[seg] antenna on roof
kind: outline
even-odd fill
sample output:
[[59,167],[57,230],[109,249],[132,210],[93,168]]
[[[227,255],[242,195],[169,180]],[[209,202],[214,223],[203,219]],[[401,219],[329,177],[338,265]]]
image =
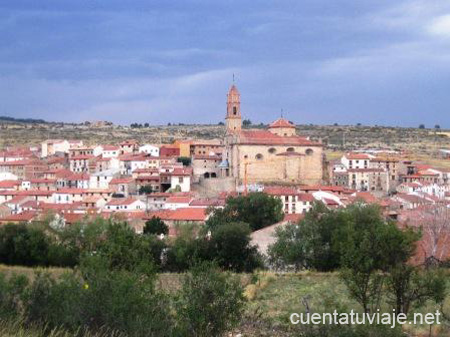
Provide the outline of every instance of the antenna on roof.
[[235,75],[233,72],[232,77],[232,81],[234,85],[235,82]]

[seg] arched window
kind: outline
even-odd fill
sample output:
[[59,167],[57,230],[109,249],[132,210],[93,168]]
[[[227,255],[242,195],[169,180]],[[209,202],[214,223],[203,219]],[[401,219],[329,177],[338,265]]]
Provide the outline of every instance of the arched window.
[[290,147],[286,149],[286,152],[293,152],[296,150],[292,147]]
[[234,106],[233,109],[233,114],[236,115],[237,115],[237,107]]
[[248,155],[244,155],[244,159],[248,159]]
[[276,149],[272,147],[268,149],[268,152],[272,154],[276,153]]
[[263,159],[263,155],[259,153],[254,157],[258,160],[262,160]]
[[306,155],[308,155],[309,156],[313,154],[313,150],[309,148],[305,151]]

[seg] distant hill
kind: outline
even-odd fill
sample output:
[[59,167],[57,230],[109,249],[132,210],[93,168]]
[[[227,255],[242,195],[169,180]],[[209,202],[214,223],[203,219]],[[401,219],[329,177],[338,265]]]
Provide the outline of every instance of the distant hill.
[[5,116],[0,116],[0,122],[19,123],[41,124],[47,124],[48,122],[44,120],[40,119],[26,118],[17,118]]

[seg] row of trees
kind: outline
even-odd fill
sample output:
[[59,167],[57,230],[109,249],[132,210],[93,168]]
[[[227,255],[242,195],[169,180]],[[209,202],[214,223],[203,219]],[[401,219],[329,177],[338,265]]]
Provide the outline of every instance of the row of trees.
[[83,335],[88,332],[98,335],[155,336],[220,336],[226,331],[230,331],[240,320],[245,303],[240,280],[230,274],[220,272],[214,264],[204,263],[196,265],[183,279],[182,287],[174,293],[166,293],[156,287],[157,276],[150,262],[130,270],[118,266],[111,268],[112,264],[103,257],[95,256],[85,256],[78,268],[57,278],[47,273],[37,273],[31,282],[27,277],[14,275],[8,278],[0,273],[0,320],[9,322],[19,320],[27,326],[43,326],[48,335],[53,335],[54,330],[62,328],[76,335]]
[[388,303],[399,313],[407,314],[413,305],[421,305],[429,299],[441,304],[445,298],[446,280],[442,271],[434,269],[427,270],[408,263],[415,253],[417,243],[422,233],[408,229],[400,230],[394,222],[386,220],[375,205],[357,204],[344,209],[329,210],[322,204],[317,204],[298,225],[281,228],[277,232],[277,241],[269,248],[270,262],[274,267],[284,269],[313,269],[321,271],[340,270],[340,275],[350,294],[362,307],[365,312],[374,312],[381,307],[383,297],[387,298]]
[[[6,278],[0,275],[0,319],[14,319],[18,317],[26,324],[45,324],[49,330],[59,327],[80,333],[87,331],[114,333],[122,333],[135,336],[219,336],[229,331],[240,322],[244,307],[243,289],[238,278],[223,271],[250,272],[264,264],[256,248],[249,243],[252,230],[264,227],[281,219],[282,215],[280,201],[264,194],[252,194],[247,197],[229,198],[223,210],[213,210],[210,219],[203,228],[183,223],[177,228],[178,234],[175,239],[160,238],[160,234],[168,234],[168,226],[160,219],[155,217],[146,222],[143,234],[136,234],[127,223],[100,219],[90,222],[84,222],[61,228],[44,223],[5,225],[0,228],[0,260],[6,264],[36,266],[64,266],[73,267],[71,271],[57,278],[47,274],[37,274],[32,282],[21,276]],[[156,273],[162,271],[179,272],[188,271],[179,290],[174,293],[164,293],[155,286]]]
[[11,265],[72,267],[79,266],[84,256],[94,255],[105,257],[112,267],[118,267],[130,270],[145,261],[151,261],[154,268],[159,271],[181,272],[190,269],[193,263],[200,261],[216,261],[222,269],[239,272],[250,271],[262,266],[262,260],[255,247],[250,245],[250,235],[251,231],[248,225],[244,223],[232,223],[213,229],[201,229],[187,224],[180,227],[178,237],[174,240],[166,238],[160,239],[158,235],[168,233],[168,227],[158,218],[154,218],[148,221],[144,229],[144,235],[136,234],[126,223],[100,220],[84,224],[78,224],[67,228],[55,230],[44,224],[20,225],[5,225],[0,228],[0,259],[3,263]]
[[283,217],[280,200],[261,193],[253,193],[245,197],[228,198],[224,209],[211,209],[212,214],[203,229],[187,224],[179,224],[178,237],[174,240],[167,238],[160,240],[157,235],[168,234],[168,227],[158,218],[151,219],[145,224],[144,235],[138,235],[125,223],[98,219],[92,222],[83,222],[62,228],[53,228],[47,222],[30,224],[8,225],[0,227],[0,261],[9,265],[74,267],[79,264],[82,257],[93,253],[109,256],[112,263],[121,265],[132,264],[149,258],[160,271],[183,271],[188,269],[192,261],[216,261],[222,268],[239,272],[250,271],[262,266],[262,260],[257,251],[250,243],[250,232],[279,221]]

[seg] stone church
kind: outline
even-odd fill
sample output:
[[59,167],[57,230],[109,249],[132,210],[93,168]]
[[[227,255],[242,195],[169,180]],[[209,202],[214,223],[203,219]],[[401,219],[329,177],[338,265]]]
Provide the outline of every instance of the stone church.
[[221,164],[222,176],[236,178],[236,185],[260,183],[280,183],[303,184],[308,185],[321,183],[323,175],[323,145],[296,134],[296,129],[294,124],[284,118],[280,118],[270,124],[267,130],[257,129],[242,129],[242,120],[240,106],[240,94],[236,86],[232,85],[227,95],[226,134],[225,139],[225,149]]

